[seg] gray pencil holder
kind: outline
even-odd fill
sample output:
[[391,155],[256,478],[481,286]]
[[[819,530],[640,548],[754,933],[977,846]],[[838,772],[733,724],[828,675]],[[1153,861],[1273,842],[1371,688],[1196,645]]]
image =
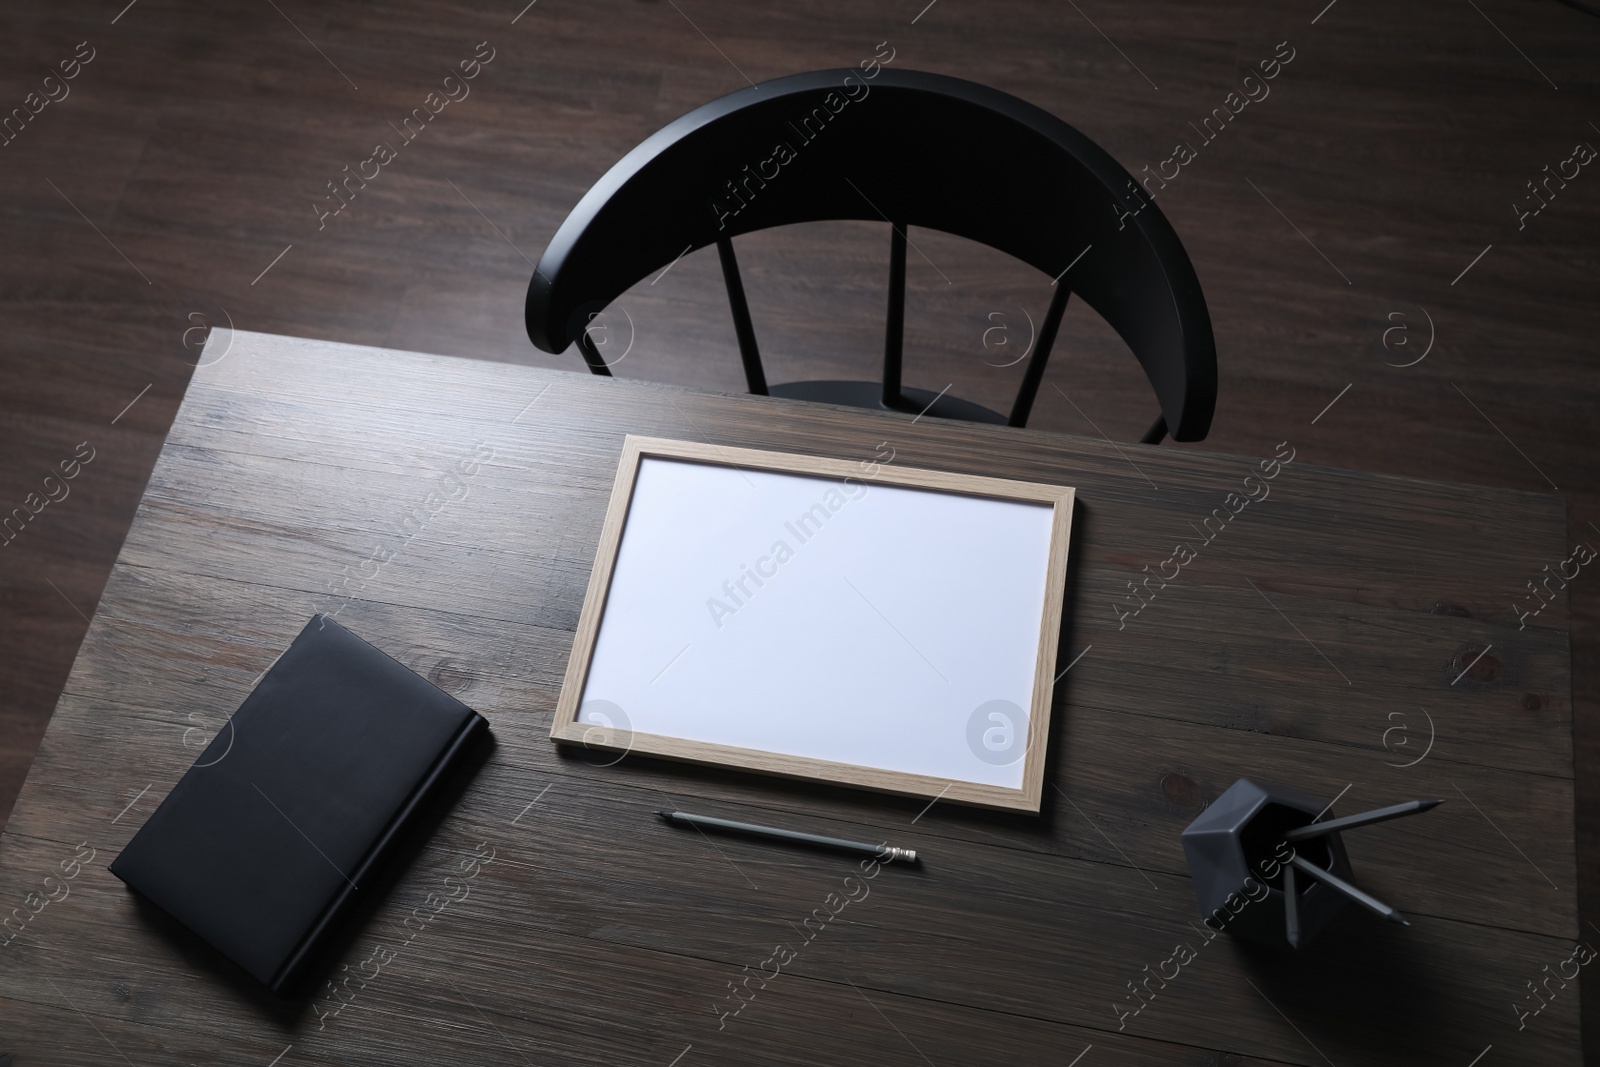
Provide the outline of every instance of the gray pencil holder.
[[[1207,925],[1264,945],[1287,947],[1282,868],[1294,848],[1308,861],[1348,881],[1353,877],[1346,850],[1337,831],[1290,846],[1283,842],[1286,832],[1313,822],[1326,806],[1298,792],[1240,778],[1182,832],[1182,841],[1198,902]],[[1348,902],[1344,896],[1323,883],[1299,876],[1296,881],[1302,947]]]

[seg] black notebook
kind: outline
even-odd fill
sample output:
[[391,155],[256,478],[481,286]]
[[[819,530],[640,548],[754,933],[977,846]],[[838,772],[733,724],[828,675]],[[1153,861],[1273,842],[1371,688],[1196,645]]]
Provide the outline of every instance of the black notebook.
[[309,622],[109,868],[112,872],[277,993],[292,992],[362,890],[436,787],[488,727],[483,717],[321,614]]

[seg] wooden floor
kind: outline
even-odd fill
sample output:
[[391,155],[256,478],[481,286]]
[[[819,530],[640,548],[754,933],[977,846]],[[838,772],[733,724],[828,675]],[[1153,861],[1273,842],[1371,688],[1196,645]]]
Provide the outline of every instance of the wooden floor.
[[[1079,127],[1135,173],[1169,158],[1180,140],[1199,147],[1157,199],[1194,258],[1216,328],[1222,387],[1213,434],[1200,448],[1266,454],[1286,439],[1311,463],[1564,494],[1571,540],[1600,546],[1599,373],[1600,173],[1570,161],[1580,141],[1600,148],[1600,20],[1552,0],[1145,4],[808,0],[758,9],[721,0],[601,0],[421,5],[133,3],[15,4],[0,16],[0,107],[29,119],[0,150],[0,514],[22,506],[66,460],[78,473],[0,552],[0,812],[10,809],[189,377],[206,324],[566,368],[579,361],[533,350],[521,329],[529,266],[581,193],[626,150],[671,118],[751,81],[893,53],[892,66],[962,75],[1031,100]],[[871,375],[880,341],[888,229],[856,222],[741,238],[738,248],[770,379]],[[960,240],[914,230],[909,269],[907,382],[1003,407],[1020,368],[1009,366],[1048,306],[1049,280]],[[714,256],[698,252],[626,294],[604,321],[618,373],[736,391],[743,382]],[[1126,350],[1087,310],[1073,305],[1033,419],[1040,427],[1133,441],[1154,415],[1153,399]],[[1600,579],[1587,569],[1571,582],[1581,893],[1585,923],[1600,921]],[[332,182],[355,170],[461,59],[490,56],[465,99],[450,104],[335,216],[318,219]],[[1192,128],[1285,40],[1294,57],[1213,144]],[[1600,984],[1584,978],[1591,1045],[1600,1030]],[[1560,563],[1528,554],[1529,580]],[[1517,541],[1518,529],[1493,527],[1481,537]]]

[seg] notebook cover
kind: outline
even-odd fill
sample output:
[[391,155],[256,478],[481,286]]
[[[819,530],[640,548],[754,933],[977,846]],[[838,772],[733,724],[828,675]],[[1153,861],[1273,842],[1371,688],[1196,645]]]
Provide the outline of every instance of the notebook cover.
[[488,725],[482,717],[324,615],[311,620],[124,849],[109,870],[279,994],[291,990],[390,849],[448,769]]

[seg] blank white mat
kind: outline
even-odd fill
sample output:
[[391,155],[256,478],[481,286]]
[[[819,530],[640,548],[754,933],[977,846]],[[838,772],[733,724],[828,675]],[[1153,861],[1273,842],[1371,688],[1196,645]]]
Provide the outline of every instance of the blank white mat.
[[1044,607],[1053,512],[1051,505],[644,456],[641,460],[577,720],[690,740],[1010,788],[1020,788]]

